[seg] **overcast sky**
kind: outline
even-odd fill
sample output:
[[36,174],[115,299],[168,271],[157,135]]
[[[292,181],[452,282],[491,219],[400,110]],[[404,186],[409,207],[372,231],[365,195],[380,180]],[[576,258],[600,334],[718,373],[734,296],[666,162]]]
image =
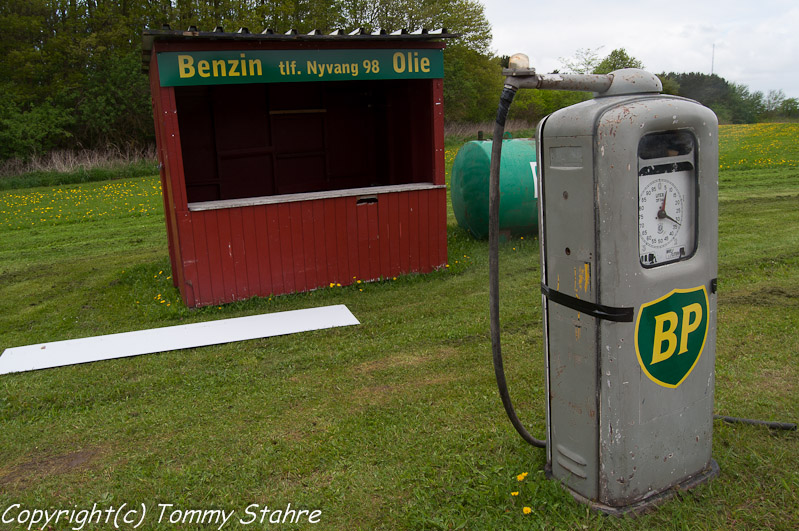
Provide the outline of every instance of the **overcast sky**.
[[783,90],[787,97],[799,98],[799,0],[765,0],[660,0],[609,0],[605,1],[573,0],[480,0],[485,7],[486,16],[492,26],[494,52],[500,56],[521,52],[531,57],[531,66],[542,74],[563,67],[560,58],[572,58],[578,49],[599,49],[598,54],[601,59],[617,48],[624,48],[630,55],[643,62],[645,68],[653,73],[670,72],[688,72],[715,73],[728,81],[747,85],[751,91]]

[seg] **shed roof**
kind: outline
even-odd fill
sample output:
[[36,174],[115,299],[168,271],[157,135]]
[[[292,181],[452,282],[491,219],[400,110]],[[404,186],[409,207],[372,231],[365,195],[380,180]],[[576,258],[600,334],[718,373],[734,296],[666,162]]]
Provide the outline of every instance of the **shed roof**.
[[340,29],[328,34],[317,30],[307,33],[300,33],[296,30],[290,30],[284,33],[277,32],[271,29],[266,29],[259,33],[252,33],[245,26],[234,32],[226,32],[222,26],[218,26],[211,31],[201,31],[195,26],[191,26],[186,30],[173,30],[169,25],[165,25],[160,29],[144,29],[142,36],[142,65],[144,71],[148,71],[153,45],[157,40],[204,41],[216,40],[223,41],[301,41],[305,42],[324,41],[357,41],[361,42],[376,41],[405,41],[434,40],[459,37],[459,34],[449,33],[446,27],[434,30],[422,29],[411,32],[405,29],[392,32],[384,30],[369,32],[361,28],[348,33]]

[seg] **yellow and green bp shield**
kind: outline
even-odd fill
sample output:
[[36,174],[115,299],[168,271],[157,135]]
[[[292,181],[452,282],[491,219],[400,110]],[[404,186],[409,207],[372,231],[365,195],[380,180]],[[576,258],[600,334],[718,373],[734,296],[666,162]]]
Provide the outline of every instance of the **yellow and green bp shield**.
[[696,365],[701,355],[707,337],[709,317],[709,307],[707,291],[703,285],[692,289],[676,289],[660,298],[642,305],[639,310],[635,330],[635,342],[637,358],[644,373],[657,384],[665,387],[676,388],[686,379]]

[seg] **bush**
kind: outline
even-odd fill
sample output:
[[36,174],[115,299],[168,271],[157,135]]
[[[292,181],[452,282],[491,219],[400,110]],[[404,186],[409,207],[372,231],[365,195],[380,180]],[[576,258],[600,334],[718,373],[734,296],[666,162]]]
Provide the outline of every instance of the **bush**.
[[0,102],[0,160],[15,158],[27,160],[34,156],[45,154],[72,136],[68,129],[74,120],[67,110],[56,107],[48,100],[38,105],[31,105],[29,109],[24,110],[19,107],[10,98]]

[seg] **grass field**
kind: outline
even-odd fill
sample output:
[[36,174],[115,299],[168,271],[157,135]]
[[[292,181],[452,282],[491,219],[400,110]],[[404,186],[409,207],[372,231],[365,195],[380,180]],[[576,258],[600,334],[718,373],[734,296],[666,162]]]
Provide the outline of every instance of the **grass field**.
[[[245,525],[251,518],[245,510],[319,509],[319,529],[799,529],[799,437],[796,432],[771,432],[765,428],[715,423],[713,455],[721,468],[720,477],[636,518],[608,518],[589,512],[543,474],[544,452],[522,442],[505,417],[495,388],[488,335],[487,244],[471,239],[448,218],[449,268],[428,275],[190,310],[185,308],[171,283],[159,183],[155,177],[0,191],[0,349],[19,345],[331,304],[346,304],[363,324],[356,326],[0,377],[0,515],[11,519],[34,509],[73,511],[76,519],[46,529],[113,529],[113,525],[79,524],[80,510],[146,508],[143,529],[215,529],[219,526],[174,522],[198,509],[236,511],[224,529],[264,529],[270,523]],[[721,127],[720,226],[716,412],[725,415],[797,422],[799,413],[799,126],[794,124]],[[524,422],[539,436],[545,428],[538,238],[509,241],[501,247],[503,342],[511,393]],[[27,529],[29,525],[5,522],[0,529]],[[448,142],[446,160],[451,164],[457,146]]]

